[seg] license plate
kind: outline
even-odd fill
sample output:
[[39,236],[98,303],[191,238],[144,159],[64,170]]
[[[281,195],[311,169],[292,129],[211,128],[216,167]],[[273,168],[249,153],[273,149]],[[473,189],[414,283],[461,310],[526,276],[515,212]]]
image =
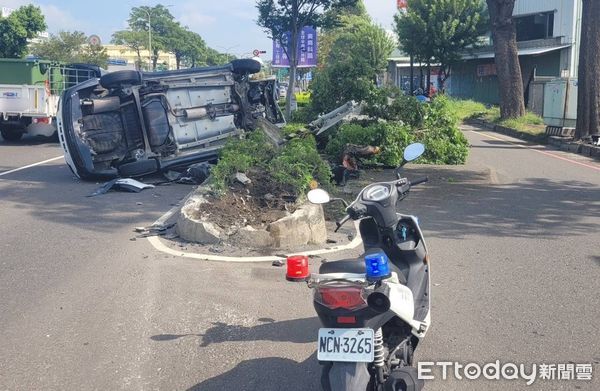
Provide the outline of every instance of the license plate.
[[374,331],[368,328],[350,329],[328,328],[320,328],[318,335],[318,345],[317,356],[318,360],[323,361],[358,362],[372,362],[374,358]]

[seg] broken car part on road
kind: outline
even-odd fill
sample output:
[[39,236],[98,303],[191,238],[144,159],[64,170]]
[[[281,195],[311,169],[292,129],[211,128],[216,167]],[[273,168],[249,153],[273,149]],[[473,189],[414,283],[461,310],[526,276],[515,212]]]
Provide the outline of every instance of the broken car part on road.
[[100,195],[105,194],[111,190],[139,193],[143,190],[148,189],[154,188],[155,186],[150,184],[146,184],[130,178],[122,178],[120,179],[114,179],[105,183],[91,194],[87,197],[92,197]]
[[143,73],[131,70],[114,72],[82,83],[65,91],[60,102],[57,122],[60,142],[65,154],[65,160],[75,175],[83,179],[111,179],[115,177],[135,177],[188,166],[198,162],[216,160],[218,151],[228,139],[255,129],[260,117],[272,123],[284,123],[283,116],[278,106],[274,79],[251,80],[249,75],[260,71],[260,63],[250,59],[241,59],[222,66],[149,73]]

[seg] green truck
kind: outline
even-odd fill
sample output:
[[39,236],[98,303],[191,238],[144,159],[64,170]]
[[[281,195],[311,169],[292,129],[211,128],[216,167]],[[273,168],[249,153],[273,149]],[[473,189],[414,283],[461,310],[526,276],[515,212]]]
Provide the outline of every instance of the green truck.
[[50,136],[56,132],[55,119],[59,99],[62,92],[68,88],[91,78],[101,76],[101,70],[97,66],[85,64],[65,64],[43,60],[29,59],[0,59],[0,132],[4,140],[13,141],[19,140],[24,133],[29,133]]

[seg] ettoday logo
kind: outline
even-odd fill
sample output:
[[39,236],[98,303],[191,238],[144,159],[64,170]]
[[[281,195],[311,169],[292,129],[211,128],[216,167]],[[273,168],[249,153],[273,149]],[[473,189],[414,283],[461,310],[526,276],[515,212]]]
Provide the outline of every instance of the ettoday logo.
[[527,385],[531,385],[537,380],[579,380],[588,381],[592,380],[592,364],[527,364],[501,363],[498,359],[495,362],[487,363],[483,365],[476,363],[469,363],[465,364],[456,362],[418,362],[418,378],[424,380],[435,380],[434,370],[441,368],[441,379],[446,381],[450,375],[459,380],[474,380],[483,378],[490,380],[523,380]]

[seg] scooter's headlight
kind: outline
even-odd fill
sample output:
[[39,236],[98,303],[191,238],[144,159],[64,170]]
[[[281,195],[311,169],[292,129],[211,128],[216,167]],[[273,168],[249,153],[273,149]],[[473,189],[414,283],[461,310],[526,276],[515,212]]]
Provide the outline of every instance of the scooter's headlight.
[[365,190],[362,197],[366,201],[373,201],[378,202],[389,198],[390,194],[390,190],[389,186],[381,185],[375,185]]

